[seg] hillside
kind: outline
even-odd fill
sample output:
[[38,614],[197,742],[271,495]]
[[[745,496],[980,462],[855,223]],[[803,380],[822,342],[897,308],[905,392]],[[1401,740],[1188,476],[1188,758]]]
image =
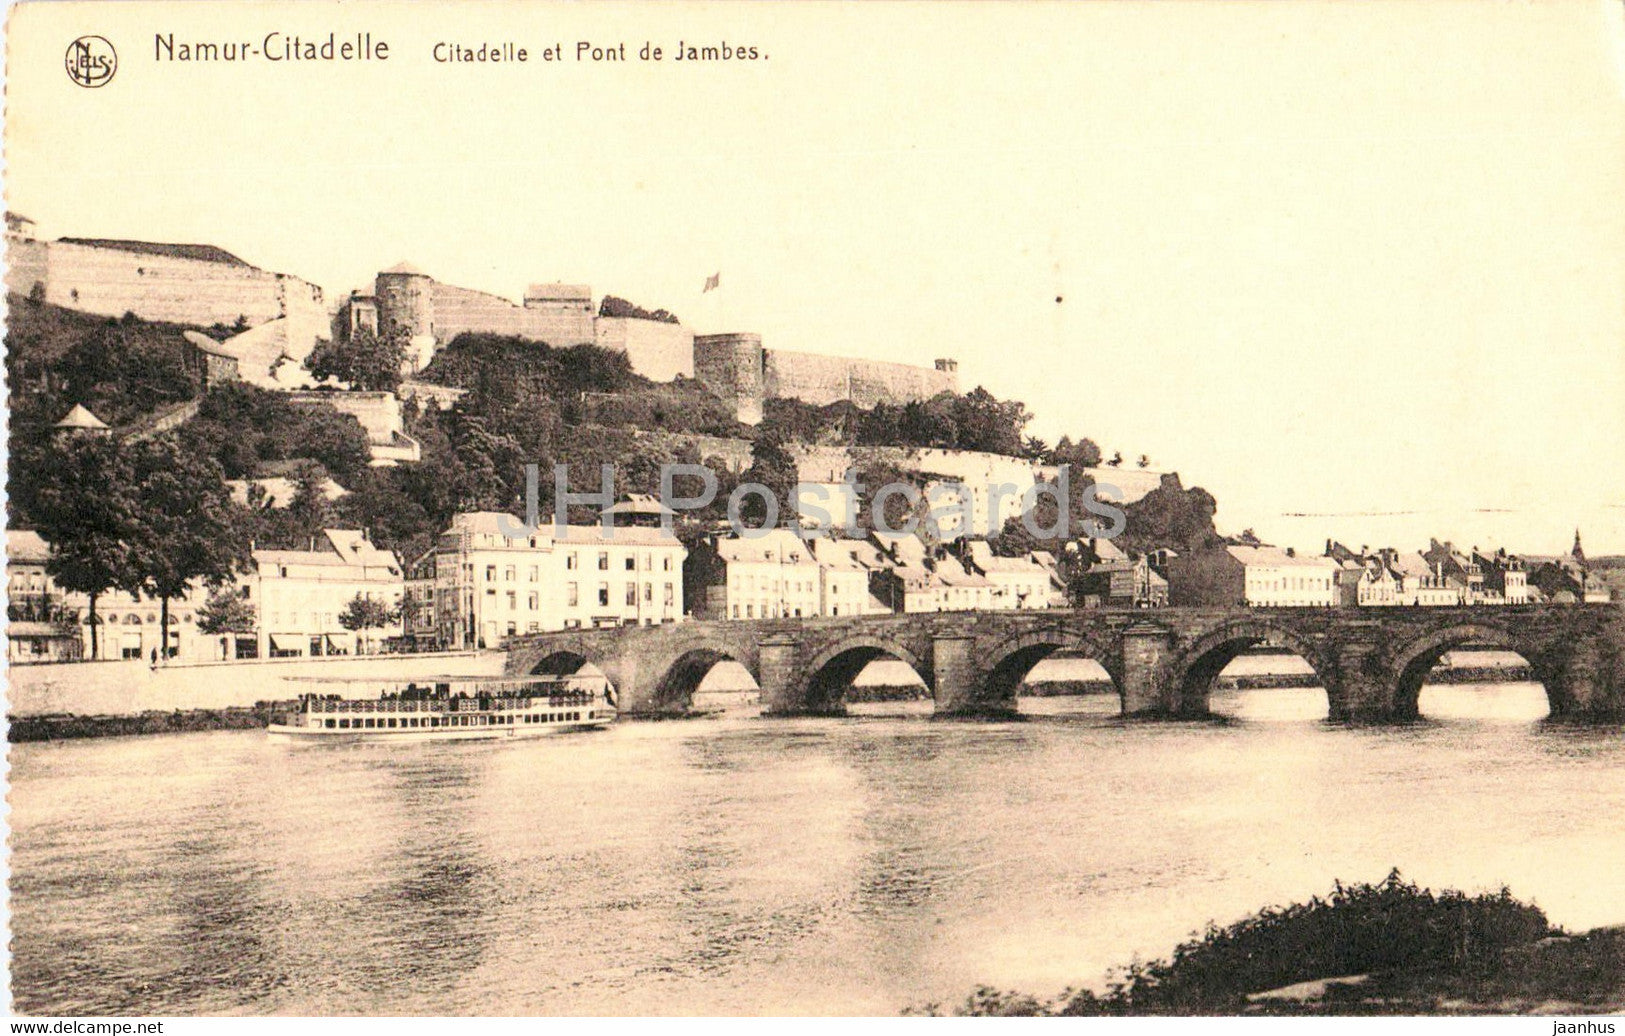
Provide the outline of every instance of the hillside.
[[[417,377],[423,381],[460,388],[467,393],[452,410],[406,408],[406,432],[422,444],[422,462],[393,468],[369,468],[366,437],[354,418],[320,408],[295,406],[278,393],[239,384],[217,387],[200,399],[196,416],[171,433],[189,455],[213,461],[230,480],[289,472],[310,488],[331,477],[350,492],[334,502],[307,492],[285,511],[238,509],[246,539],[265,545],[297,545],[330,526],[367,527],[378,542],[409,557],[426,546],[460,511],[524,509],[526,465],[541,468],[539,506],[552,510],[554,464],[569,464],[574,492],[596,491],[599,465],[614,466],[617,492],[658,493],[663,463],[710,463],[720,488],[715,504],[689,516],[688,533],[725,518],[728,493],[743,479],[773,487],[787,516],[796,472],[784,446],[795,443],[964,450],[1000,454],[1043,463],[1099,463],[1099,450],[1090,441],[1064,439],[1053,448],[1023,435],[1029,416],[1021,402],[998,399],[980,388],[916,403],[861,408],[846,402],[818,407],[793,400],[772,400],[760,426],[738,424],[730,407],[692,379],[656,383],[633,372],[624,354],[590,345],[561,348],[495,335],[465,334],[450,342]],[[81,401],[111,425],[125,427],[200,394],[200,385],[185,363],[184,327],[126,317],[112,321],[14,297],[7,359],[13,390],[10,520],[26,528],[35,491],[52,466],[50,425]],[[1212,497],[1176,484],[1130,511],[1130,532],[1185,543],[1211,534]],[[753,464],[740,474],[737,448],[716,449],[723,441],[752,444]],[[1059,545],[1016,536],[1009,549]]]

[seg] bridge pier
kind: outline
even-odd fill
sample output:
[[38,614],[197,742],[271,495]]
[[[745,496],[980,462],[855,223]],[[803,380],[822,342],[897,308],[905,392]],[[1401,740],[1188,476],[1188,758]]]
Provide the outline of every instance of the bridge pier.
[[988,676],[975,657],[975,641],[972,637],[956,635],[937,635],[932,638],[932,655],[934,714],[941,717],[968,718],[977,717],[996,718],[1012,716],[1017,713],[1014,700],[993,700],[988,697]]
[[1335,721],[1353,723],[1380,723],[1409,718],[1398,714],[1396,707],[1399,695],[1388,674],[1383,673],[1380,665],[1378,644],[1361,642],[1339,644],[1325,671],[1320,672],[1328,702],[1328,718]]
[[1610,658],[1599,641],[1575,641],[1569,645],[1556,665],[1542,666],[1540,674],[1547,685],[1553,719],[1583,721],[1625,721],[1625,672],[1621,672],[1620,658]]
[[1176,676],[1169,671],[1169,663],[1172,659],[1174,638],[1172,631],[1151,622],[1135,621],[1124,630],[1121,641],[1122,662],[1121,673],[1122,713],[1129,716],[1167,716],[1184,712],[1180,688],[1175,684]]
[[844,714],[843,708],[817,710],[810,708],[798,661],[800,645],[793,635],[781,634],[766,638],[759,642],[757,681],[760,690],[763,716],[783,717],[822,714]]

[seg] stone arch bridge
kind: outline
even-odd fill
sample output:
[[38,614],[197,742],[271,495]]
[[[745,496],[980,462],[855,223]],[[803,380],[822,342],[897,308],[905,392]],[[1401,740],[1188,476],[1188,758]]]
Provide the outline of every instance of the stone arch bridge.
[[1096,660],[1109,674],[1127,715],[1201,716],[1207,712],[1208,696],[1221,669],[1250,646],[1268,642],[1297,652],[1319,675],[1333,719],[1378,722],[1414,718],[1424,678],[1444,652],[1470,644],[1513,651],[1522,656],[1547,690],[1554,718],[1625,720],[1625,613],[1617,605],[1347,609],[1196,608],[949,613],[785,620],[712,621],[528,635],[509,639],[508,673],[569,673],[591,663],[616,686],[622,711],[643,715],[682,712],[705,674],[720,660],[737,660],[761,687],[764,712],[771,715],[839,715],[846,691],[865,666],[879,658],[896,658],[911,666],[931,690],[938,715],[995,716],[1013,713],[1019,687],[1034,665],[1057,650]]

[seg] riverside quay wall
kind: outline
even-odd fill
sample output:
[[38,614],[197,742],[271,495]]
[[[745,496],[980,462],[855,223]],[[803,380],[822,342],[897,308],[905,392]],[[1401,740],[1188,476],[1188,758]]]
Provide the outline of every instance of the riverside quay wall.
[[[337,657],[247,660],[152,667],[143,660],[68,663],[12,666],[7,671],[8,713],[15,718],[54,715],[99,716],[130,716],[147,712],[244,707],[263,701],[287,700],[322,688],[300,681],[312,679],[355,679],[387,681],[457,675],[490,676],[502,673],[506,656],[499,651]],[[330,692],[369,697],[377,693],[364,687],[349,691],[334,687]]]

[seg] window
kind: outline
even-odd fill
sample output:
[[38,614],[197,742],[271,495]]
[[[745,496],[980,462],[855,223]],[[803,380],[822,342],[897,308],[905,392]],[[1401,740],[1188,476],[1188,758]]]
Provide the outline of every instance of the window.
[[674,584],[669,582],[664,585],[664,604],[669,606],[674,604]]
[[645,603],[652,603],[652,583],[645,583],[643,587],[643,599]]
[[670,571],[672,567],[672,557],[668,555],[663,558],[663,571]]
[[568,607],[575,607],[579,606],[579,584],[575,582],[568,582],[566,589],[567,600],[566,603]]
[[517,606],[517,595],[515,591],[508,591],[506,595],[507,605],[508,610],[515,610]]
[[600,606],[607,606],[609,603],[609,583],[600,583],[598,587],[598,602]]
[[535,592],[528,593],[527,601],[528,605],[528,609],[534,612],[539,609],[539,594]]
[[636,571],[636,560],[635,556],[629,555],[624,560],[624,567],[626,571]]
[[533,565],[528,568],[528,581],[533,582],[539,581],[539,566]]
[[609,552],[599,552],[598,557],[598,569],[606,572],[609,568]]
[[504,580],[510,582],[515,581],[516,577],[516,566],[510,565],[505,567],[504,572]]
[[637,604],[637,584],[628,582],[625,586],[625,604],[628,606],[633,606]]
[[496,565],[487,565],[486,568],[485,577],[487,581],[495,581],[496,577]]
[[578,568],[578,556],[577,552],[571,551],[566,556],[566,566],[567,570],[574,570]]

